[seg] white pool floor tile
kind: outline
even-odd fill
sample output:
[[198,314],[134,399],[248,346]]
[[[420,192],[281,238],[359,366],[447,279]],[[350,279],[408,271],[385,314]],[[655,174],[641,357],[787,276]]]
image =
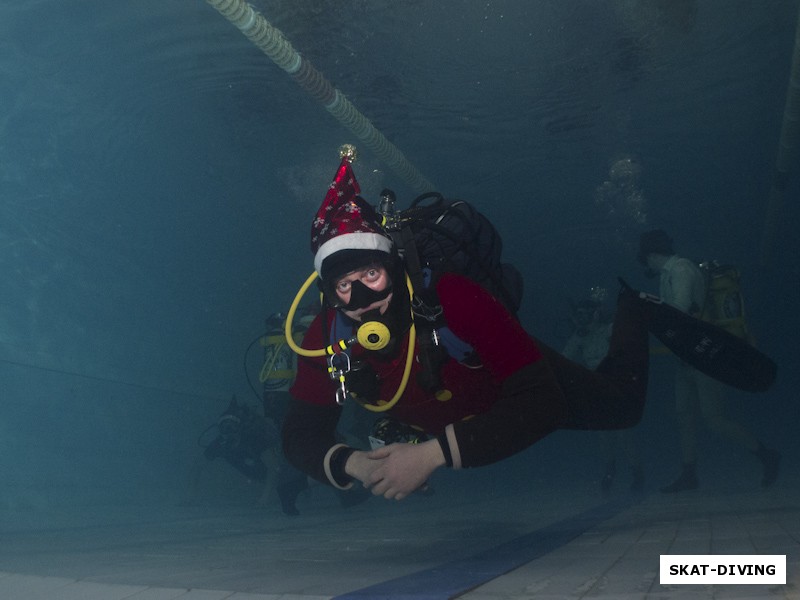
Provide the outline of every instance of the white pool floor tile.
[[[4,600],[172,600],[327,600],[333,598],[465,598],[470,600],[573,599],[691,599],[800,598],[800,485],[767,491],[700,491],[669,496],[653,493],[630,503],[629,498],[566,494],[562,497],[531,492],[506,495],[450,496],[447,491],[394,504],[378,499],[344,510],[331,494],[320,488],[301,501],[302,516],[290,518],[273,509],[232,506],[182,506],[64,509],[57,513],[4,517],[0,523],[0,597]],[[786,554],[787,585],[668,586],[658,583],[660,554]],[[603,507],[614,505],[607,516],[594,522],[581,520]],[[500,558],[510,549],[523,559],[504,567]],[[471,577],[478,584],[461,585]],[[563,534],[577,527],[575,535]]]

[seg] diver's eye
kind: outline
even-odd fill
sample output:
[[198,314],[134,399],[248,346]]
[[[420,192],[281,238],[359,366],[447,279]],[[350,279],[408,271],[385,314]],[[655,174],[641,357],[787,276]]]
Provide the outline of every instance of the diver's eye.
[[346,293],[350,291],[351,286],[351,282],[347,280],[341,280],[336,284],[336,288],[337,292],[342,293]]

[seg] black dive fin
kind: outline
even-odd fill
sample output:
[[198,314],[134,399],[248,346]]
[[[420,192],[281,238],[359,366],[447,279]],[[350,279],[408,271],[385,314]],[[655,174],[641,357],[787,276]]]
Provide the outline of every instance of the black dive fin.
[[647,329],[679,358],[710,377],[740,390],[751,392],[762,392],[768,390],[774,382],[777,374],[777,366],[771,359],[744,340],[710,323],[695,318],[665,303],[657,296],[635,291],[621,279],[622,293],[637,293],[640,299],[646,305]]

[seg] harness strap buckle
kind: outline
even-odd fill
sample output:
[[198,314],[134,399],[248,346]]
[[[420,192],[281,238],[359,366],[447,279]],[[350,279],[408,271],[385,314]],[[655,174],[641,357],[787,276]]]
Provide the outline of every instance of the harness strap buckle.
[[346,389],[344,377],[340,377],[340,386],[336,389],[335,398],[337,405],[344,406],[348,393]]
[[430,322],[435,322],[441,318],[443,314],[443,307],[439,304],[431,306],[416,295],[412,299],[411,304],[414,315]]
[[[348,395],[345,379],[346,374],[351,371],[351,362],[349,354],[344,352],[340,352],[329,356],[327,360],[328,364],[328,370],[331,380],[339,380],[339,385],[336,390],[335,397],[335,401],[339,406],[343,406]],[[339,366],[335,365],[339,362]]]

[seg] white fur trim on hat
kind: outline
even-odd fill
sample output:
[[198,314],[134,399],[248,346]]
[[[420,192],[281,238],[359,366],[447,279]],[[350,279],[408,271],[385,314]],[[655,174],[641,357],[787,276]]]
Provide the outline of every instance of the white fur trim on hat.
[[341,250],[373,250],[380,251],[390,254],[392,247],[392,243],[390,239],[383,235],[373,232],[355,232],[339,235],[330,239],[321,245],[316,254],[314,260],[314,266],[317,273],[321,275],[321,269],[323,261],[329,256]]

